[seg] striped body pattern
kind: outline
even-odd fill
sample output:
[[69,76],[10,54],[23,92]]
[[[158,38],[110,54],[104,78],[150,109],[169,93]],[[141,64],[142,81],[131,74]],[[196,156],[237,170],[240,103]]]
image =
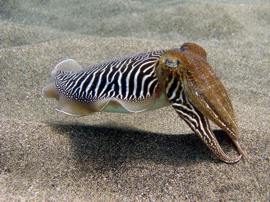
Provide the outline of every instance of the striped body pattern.
[[158,80],[156,76],[155,67],[156,63],[164,51],[164,50],[144,53],[111,61],[90,67],[87,71],[72,72],[58,71],[55,78],[56,86],[61,93],[67,97],[82,102],[92,102],[98,100],[109,99],[113,98],[128,101],[138,101],[151,98],[156,90],[158,85]]
[[[227,163],[233,163],[238,162],[245,153],[240,146],[238,142],[239,137],[233,107],[226,89],[216,75],[207,61],[207,54],[205,50],[197,44],[191,43],[185,43],[179,48],[155,51],[128,56],[91,66],[84,70],[75,60],[69,59],[61,62],[52,70],[52,82],[47,85],[43,90],[44,95],[58,100],[58,106],[56,110],[69,115],[76,116],[82,116],[101,111],[123,113],[148,111],[171,105],[176,112],[200,138],[215,155],[221,160]],[[239,154],[237,157],[230,157],[224,152],[210,126],[210,120],[226,132],[234,144]]]

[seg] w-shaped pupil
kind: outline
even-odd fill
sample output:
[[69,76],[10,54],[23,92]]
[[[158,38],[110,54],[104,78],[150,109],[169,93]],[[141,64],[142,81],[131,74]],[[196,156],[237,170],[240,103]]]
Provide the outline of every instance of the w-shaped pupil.
[[173,68],[177,68],[179,66],[180,62],[181,61],[177,60],[166,59],[165,64],[169,67]]

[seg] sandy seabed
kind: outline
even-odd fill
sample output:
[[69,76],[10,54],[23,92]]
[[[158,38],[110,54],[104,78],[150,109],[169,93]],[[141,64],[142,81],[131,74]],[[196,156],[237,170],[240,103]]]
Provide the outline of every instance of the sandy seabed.
[[[196,200],[209,201],[227,200],[246,201],[268,201],[270,196],[270,32],[270,4],[265,1],[209,1],[205,4],[198,1],[149,1],[145,3],[138,1],[99,1],[95,3],[88,1],[42,1],[35,3],[25,0],[21,1],[12,0],[0,2],[0,165],[0,201],[23,200],[83,200],[104,201],[167,200],[192,201]],[[49,79],[51,69],[61,60],[72,57],[85,67],[113,57],[139,52],[176,47],[187,41],[193,41],[202,45],[208,51],[208,59],[221,79],[229,90],[236,112],[241,136],[240,143],[248,154],[248,159],[233,165],[228,165],[217,160],[199,139],[184,123],[170,107],[147,113],[133,114],[121,114],[97,113],[87,117],[79,118],[68,117],[53,111],[56,103],[41,96],[41,89]],[[228,140],[220,130],[216,130],[219,140],[230,156],[235,154]]]

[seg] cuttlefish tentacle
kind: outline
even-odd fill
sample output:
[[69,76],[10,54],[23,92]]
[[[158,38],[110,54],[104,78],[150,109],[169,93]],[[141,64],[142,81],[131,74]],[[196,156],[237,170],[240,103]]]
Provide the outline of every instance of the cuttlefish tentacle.
[[186,43],[181,47],[185,47],[182,53],[184,55],[187,64],[182,66],[183,87],[186,94],[191,101],[197,108],[201,112],[209,119],[216,124],[226,132],[230,137],[237,149],[240,154],[246,156],[245,152],[243,151],[238,142],[239,136],[235,115],[232,103],[226,90],[224,86],[215,74],[212,68],[207,61],[206,54],[203,48],[195,44],[191,43]]
[[[217,140],[210,127],[209,121],[208,120],[196,107],[192,105],[185,95],[183,89],[180,89],[182,88],[171,90],[170,87],[176,84],[170,84],[172,85],[167,87],[167,91],[169,98],[169,99],[172,104],[172,106],[180,117],[187,123],[190,127],[201,139],[214,154],[221,160],[227,163],[233,163],[237,162],[241,159],[242,155],[240,155],[236,157],[229,157],[223,150]],[[177,82],[176,80],[173,82]]]
[[[203,48],[195,44],[187,43],[181,47],[180,51],[168,51],[162,55],[158,63],[158,67],[157,71],[160,79],[166,91],[168,98],[177,112],[193,130],[214,153],[220,159],[228,163],[233,163],[239,161],[244,153],[237,141],[239,137],[232,105],[228,95],[224,86],[216,76],[211,67],[207,62],[206,53]],[[208,119],[209,119],[226,131],[234,143],[240,155],[238,157],[232,158],[226,155],[220,146],[215,136],[211,130]],[[178,84],[172,84],[176,82]]]

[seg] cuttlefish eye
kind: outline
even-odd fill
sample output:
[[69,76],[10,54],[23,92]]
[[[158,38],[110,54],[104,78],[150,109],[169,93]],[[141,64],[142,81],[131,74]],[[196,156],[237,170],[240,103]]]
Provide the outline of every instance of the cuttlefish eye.
[[165,65],[166,65],[171,68],[177,68],[179,66],[180,62],[179,60],[166,59],[165,61]]

